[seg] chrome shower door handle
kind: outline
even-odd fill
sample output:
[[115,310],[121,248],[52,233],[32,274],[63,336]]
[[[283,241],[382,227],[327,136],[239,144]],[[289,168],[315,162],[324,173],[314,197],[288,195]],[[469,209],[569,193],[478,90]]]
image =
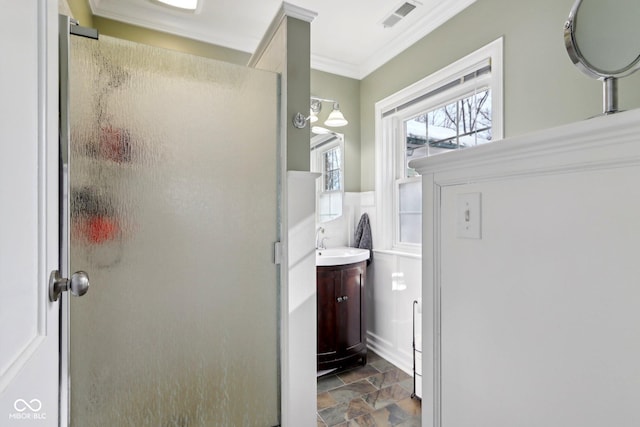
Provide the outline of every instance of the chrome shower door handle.
[[51,272],[49,283],[49,295],[50,301],[54,302],[57,301],[61,293],[66,291],[70,291],[72,295],[80,297],[87,293],[89,286],[89,277],[87,273],[83,271],[74,272],[70,279],[62,278],[58,269]]

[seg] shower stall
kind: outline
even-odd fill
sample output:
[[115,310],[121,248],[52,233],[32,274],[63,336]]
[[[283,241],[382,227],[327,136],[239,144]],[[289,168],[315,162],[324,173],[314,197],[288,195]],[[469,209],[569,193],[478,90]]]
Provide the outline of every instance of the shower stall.
[[69,41],[69,89],[70,147],[61,162],[68,177],[68,227],[62,240],[68,240],[70,272],[85,270],[90,276],[90,290],[81,298],[62,297],[69,306],[69,348],[70,418],[72,426],[129,426],[144,427],[247,426],[269,427],[279,424],[279,280],[272,247],[279,238],[279,199],[278,148],[279,75],[103,36],[98,41],[74,36]]

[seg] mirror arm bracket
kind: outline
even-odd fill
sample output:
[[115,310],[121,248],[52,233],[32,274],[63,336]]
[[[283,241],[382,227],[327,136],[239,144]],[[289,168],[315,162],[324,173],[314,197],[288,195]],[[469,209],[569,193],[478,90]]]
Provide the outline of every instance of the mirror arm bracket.
[[[584,0],[576,0],[570,12],[568,20],[564,23],[564,37],[565,47],[572,62],[584,73],[593,78],[603,81],[603,115],[613,114],[619,112],[618,101],[618,79],[629,75],[640,69],[640,55],[637,55],[633,61],[626,63],[624,67],[619,67],[619,64],[612,65],[612,69],[608,69],[604,66],[593,62],[593,58],[586,58],[580,48],[576,32],[577,16]],[[640,10],[640,8],[636,3],[634,11]],[[617,45],[609,47],[612,49]],[[601,2],[600,6],[605,6]],[[632,12],[630,16],[634,16]]]
[[618,79],[615,77],[608,77],[603,80],[603,104],[604,108],[603,114],[613,114],[619,112],[618,105]]

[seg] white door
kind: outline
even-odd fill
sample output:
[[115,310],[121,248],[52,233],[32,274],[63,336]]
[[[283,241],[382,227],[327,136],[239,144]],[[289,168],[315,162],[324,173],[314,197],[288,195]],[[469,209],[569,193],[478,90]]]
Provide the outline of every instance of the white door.
[[50,272],[58,268],[58,221],[57,64],[57,2],[44,0],[26,1],[2,0],[0,18],[0,156],[2,163],[0,175],[0,426],[59,426],[59,305],[48,300],[48,280]]

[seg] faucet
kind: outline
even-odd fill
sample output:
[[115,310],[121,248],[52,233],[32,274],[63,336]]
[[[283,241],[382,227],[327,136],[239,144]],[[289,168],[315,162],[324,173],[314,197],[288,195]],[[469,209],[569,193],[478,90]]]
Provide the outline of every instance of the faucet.
[[325,230],[324,229],[323,227],[318,227],[316,231],[315,241],[315,245],[316,249],[324,249],[324,237],[321,241],[320,238],[320,234],[323,234]]

